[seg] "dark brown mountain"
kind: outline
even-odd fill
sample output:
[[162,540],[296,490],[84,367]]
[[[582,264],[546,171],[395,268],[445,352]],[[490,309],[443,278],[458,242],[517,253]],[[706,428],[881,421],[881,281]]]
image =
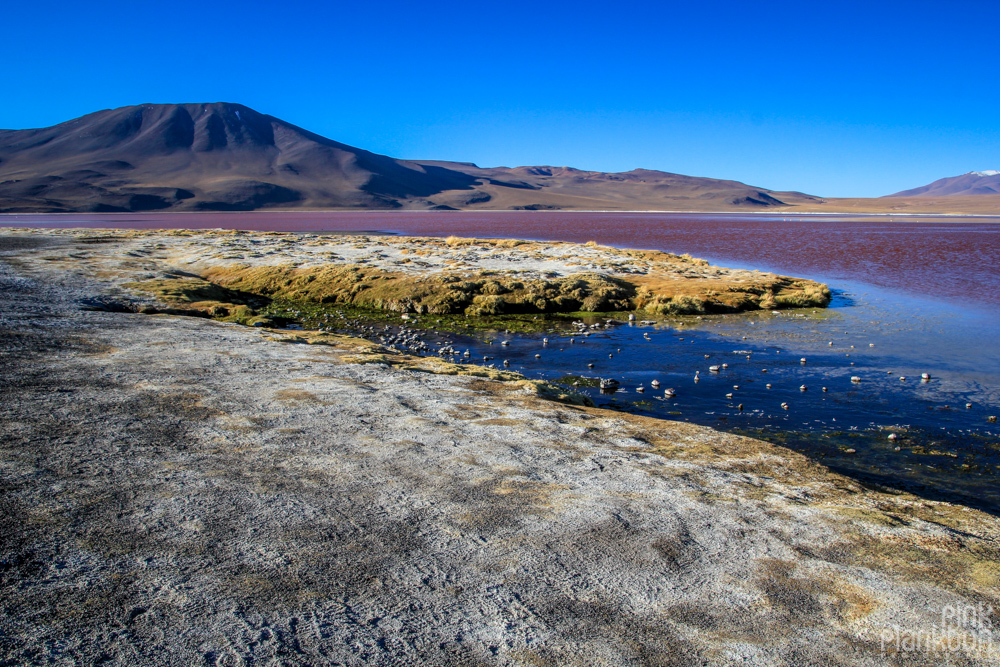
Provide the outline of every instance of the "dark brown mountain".
[[151,104],[101,111],[48,128],[0,131],[0,211],[13,212],[199,210],[312,209],[590,209],[613,210],[751,210],[823,202],[816,198],[793,192],[773,192],[734,181],[700,178],[640,169],[622,173],[589,172],[565,167],[482,168],[466,163],[395,159],[336,142],[236,103]]
[[974,171],[957,176],[940,179],[928,185],[892,194],[886,197],[929,197],[979,195],[1000,195],[1000,171]]

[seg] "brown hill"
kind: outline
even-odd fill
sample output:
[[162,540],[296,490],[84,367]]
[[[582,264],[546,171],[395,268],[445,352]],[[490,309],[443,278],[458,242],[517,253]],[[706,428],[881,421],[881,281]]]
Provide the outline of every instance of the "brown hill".
[[974,171],[957,176],[940,179],[928,185],[892,194],[886,197],[927,197],[985,195],[1000,195],[1000,171]]
[[481,168],[458,163],[422,162],[428,165],[449,166],[477,178],[478,183],[474,193],[444,192],[436,200],[455,208],[507,209],[676,210],[711,211],[761,210],[823,201],[815,197],[796,192],[776,192],[735,181],[696,177],[644,169],[636,169],[628,172],[608,173],[550,166]]
[[0,131],[0,212],[253,210],[263,208],[326,209],[346,208],[463,209],[763,210],[790,205],[822,204],[822,200],[795,192],[775,192],[733,181],[693,177],[641,169],[622,173],[591,172],[564,167],[481,168],[468,163],[400,160],[345,145],[237,104],[148,104],[98,112],[48,128]]
[[97,112],[53,127],[33,130],[0,131],[0,210],[130,211],[163,209],[192,210],[249,210],[273,206],[391,208],[401,199],[426,197],[450,189],[471,189],[475,179],[460,172],[396,160],[335,142],[241,105],[220,103],[212,104],[146,105]]

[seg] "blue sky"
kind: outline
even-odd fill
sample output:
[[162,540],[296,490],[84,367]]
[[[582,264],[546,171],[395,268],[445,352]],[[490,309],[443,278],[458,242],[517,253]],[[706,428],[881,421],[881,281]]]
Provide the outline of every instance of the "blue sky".
[[640,167],[737,180],[777,190],[792,189],[825,196],[879,196],[973,170],[1000,169],[1000,68],[997,64],[1000,2],[520,2],[185,2],[26,2],[7,0],[0,48],[0,128],[43,127],[100,109],[149,102],[239,102],[342,142],[397,157],[472,161],[484,166],[549,164],[615,172]]

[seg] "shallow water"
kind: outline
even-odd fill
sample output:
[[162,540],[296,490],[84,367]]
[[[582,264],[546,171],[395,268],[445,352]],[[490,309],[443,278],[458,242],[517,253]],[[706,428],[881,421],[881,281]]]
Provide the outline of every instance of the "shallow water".
[[[622,389],[611,396],[583,386],[602,407],[689,421],[770,438],[862,480],[962,501],[999,513],[1000,428],[987,417],[1000,414],[1000,218],[811,217],[708,214],[629,214],[505,212],[491,213],[362,213],[51,216],[0,216],[0,225],[123,227],[219,227],[308,231],[379,231],[419,235],[455,235],[583,241],[687,253],[733,268],[757,268],[826,281],[836,294],[829,309],[686,318],[651,326],[625,325],[596,329],[589,337],[556,332],[544,346],[541,335],[507,336],[509,347],[487,337],[429,336],[428,341],[447,340],[470,351],[470,359],[500,365],[503,359],[529,377],[553,380],[569,375],[618,378]],[[725,363],[730,367],[714,374],[708,367]],[[667,386],[677,391],[674,398],[663,397]],[[662,384],[658,392],[650,386],[654,378]]]

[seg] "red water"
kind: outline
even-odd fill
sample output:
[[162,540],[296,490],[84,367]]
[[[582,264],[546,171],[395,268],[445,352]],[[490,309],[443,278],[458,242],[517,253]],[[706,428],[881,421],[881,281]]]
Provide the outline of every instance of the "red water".
[[693,254],[730,267],[756,268],[827,281],[856,281],[927,297],[983,306],[992,311],[1000,304],[1000,217],[778,216],[750,214],[521,212],[290,212],[0,215],[0,226],[123,228],[214,228],[303,231],[380,231],[411,235],[444,236],[450,235],[574,241]]

